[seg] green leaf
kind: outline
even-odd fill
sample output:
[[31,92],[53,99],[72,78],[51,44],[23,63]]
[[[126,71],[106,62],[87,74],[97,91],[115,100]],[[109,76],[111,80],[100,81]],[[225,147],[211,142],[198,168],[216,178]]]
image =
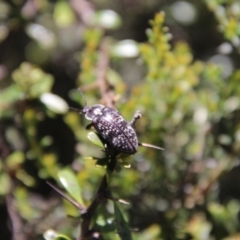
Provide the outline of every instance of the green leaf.
[[24,161],[24,156],[23,152],[20,151],[16,151],[14,152],[7,157],[6,162],[9,169],[14,170],[18,168]]
[[72,24],[73,24],[75,20],[75,16],[72,9],[69,4],[68,1],[60,0],[62,1],[58,1],[55,6],[53,16],[55,21],[58,26],[58,27],[63,28],[68,27]]
[[65,168],[67,169],[60,170],[58,173],[58,177],[63,186],[70,195],[70,196],[74,198],[78,203],[83,204],[83,200],[82,200],[80,187],[78,183],[77,179],[75,175],[72,170]]
[[[0,187],[1,185],[0,191],[0,195],[5,195],[9,193],[11,188],[11,180],[8,174],[6,173],[1,173],[0,176]],[[1,168],[0,170],[1,172]]]
[[[16,206],[15,204],[18,213],[22,218],[28,221],[32,220],[37,214],[36,208],[35,208],[30,204],[29,203],[29,193],[27,188],[23,187],[16,187],[18,188],[14,189],[13,194],[15,198]],[[29,204],[26,204],[27,203]]]
[[130,231],[128,224],[125,220],[120,209],[119,208],[116,202],[114,202],[114,210],[115,220],[117,231],[119,235],[122,240],[130,240],[132,239]]
[[118,159],[117,158],[118,164],[119,164],[125,168],[130,168],[131,166],[131,162],[133,157],[131,156],[133,155],[125,154],[121,154]]
[[18,101],[22,99],[24,94],[23,93],[19,87],[15,84],[13,84],[1,91],[0,92],[0,106],[1,108],[5,106],[6,105],[12,104],[13,102]]
[[54,230],[50,229],[48,229],[48,230],[44,232],[43,236],[45,240],[70,240],[70,238],[65,235],[61,234],[60,234]]
[[44,93],[49,92],[52,86],[54,81],[53,76],[44,72],[43,71],[43,70],[32,64],[27,62],[23,62],[18,69],[14,70],[12,74],[12,77],[14,81],[21,90],[23,92],[24,92],[26,97],[31,98],[37,98],[43,94]]
[[61,235],[63,234],[59,235],[54,239],[57,240],[70,240],[70,238],[65,235]]
[[101,148],[104,148],[104,145],[97,134],[93,132],[89,132],[87,136],[90,141],[97,146]]

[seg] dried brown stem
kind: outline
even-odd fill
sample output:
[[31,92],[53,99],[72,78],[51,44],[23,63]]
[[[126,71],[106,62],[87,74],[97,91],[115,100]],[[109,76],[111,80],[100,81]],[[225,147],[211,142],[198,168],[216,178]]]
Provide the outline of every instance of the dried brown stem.
[[101,43],[99,49],[98,60],[96,68],[96,81],[92,83],[85,85],[81,87],[81,91],[85,92],[86,91],[92,90],[98,88],[100,92],[103,104],[106,106],[114,108],[115,99],[114,92],[111,86],[107,80],[107,73],[109,66],[109,40],[108,38],[104,38]]
[[91,25],[92,23],[92,18],[94,14],[94,12],[93,7],[89,1],[83,0],[70,0],[70,3],[72,7],[76,13],[79,19],[81,19],[83,23],[87,26]]
[[99,53],[99,57],[97,65],[96,73],[97,75],[96,82],[99,88],[100,94],[101,92],[102,99],[105,105],[109,107],[114,107],[114,94],[107,80],[107,73],[109,65],[109,40],[110,39],[107,38],[103,39],[100,45]]

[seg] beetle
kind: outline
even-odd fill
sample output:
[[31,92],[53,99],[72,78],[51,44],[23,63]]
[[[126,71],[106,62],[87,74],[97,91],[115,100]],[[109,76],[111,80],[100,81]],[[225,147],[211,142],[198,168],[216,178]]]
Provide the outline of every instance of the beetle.
[[106,143],[108,145],[109,145],[120,153],[133,154],[137,153],[138,146],[144,146],[160,150],[165,150],[157,146],[145,143],[139,143],[137,135],[135,130],[134,125],[139,118],[141,118],[141,115],[139,111],[136,111],[131,121],[127,122],[117,110],[100,104],[93,105],[93,107],[87,106],[85,98],[82,93],[82,95],[85,101],[85,107],[81,110],[70,108],[79,112],[79,114],[84,114],[85,118],[92,122],[85,128],[89,129],[93,126]]

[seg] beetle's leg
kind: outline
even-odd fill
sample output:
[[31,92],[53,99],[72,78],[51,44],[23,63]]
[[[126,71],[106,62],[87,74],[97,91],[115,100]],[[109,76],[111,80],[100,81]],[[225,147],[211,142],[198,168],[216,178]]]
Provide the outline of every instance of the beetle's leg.
[[88,130],[94,125],[91,123],[87,125],[86,128]]
[[106,153],[107,152],[108,152],[107,146],[106,142],[104,145],[104,149],[101,149],[101,151]]
[[134,126],[135,122],[139,119],[141,118],[141,114],[140,111],[136,111],[136,112],[133,117],[131,121],[128,123],[132,126]]

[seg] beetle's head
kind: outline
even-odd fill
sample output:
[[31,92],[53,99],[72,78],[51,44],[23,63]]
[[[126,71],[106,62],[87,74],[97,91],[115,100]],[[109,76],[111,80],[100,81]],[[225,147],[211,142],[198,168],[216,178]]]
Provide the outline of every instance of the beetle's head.
[[78,112],[80,114],[84,114],[86,119],[90,120],[94,120],[92,119],[97,116],[102,114],[102,110],[104,107],[103,105],[99,104],[97,104],[92,107],[87,106],[87,103],[85,97],[80,89],[79,90],[80,92],[84,101],[84,105],[86,105],[81,109],[77,109],[70,107],[70,109],[71,109]]
[[97,104],[92,107],[89,107],[87,106],[82,109],[81,112],[82,113],[85,115],[86,119],[91,120],[95,117],[102,114],[102,110],[104,107],[103,105]]

